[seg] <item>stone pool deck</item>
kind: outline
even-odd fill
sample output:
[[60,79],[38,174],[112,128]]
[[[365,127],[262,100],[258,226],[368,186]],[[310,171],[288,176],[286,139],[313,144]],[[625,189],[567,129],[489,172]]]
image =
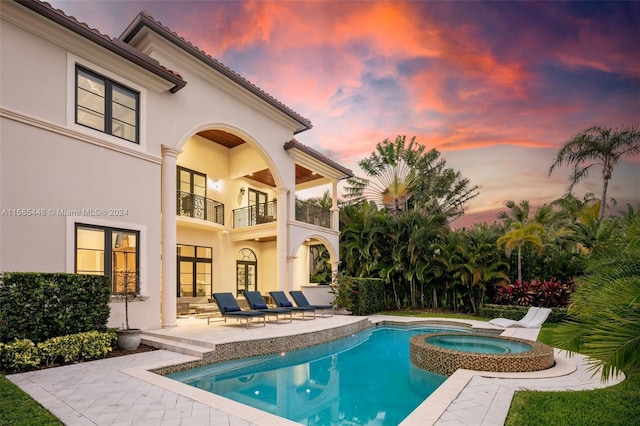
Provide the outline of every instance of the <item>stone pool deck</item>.
[[[259,340],[263,345],[280,345],[287,341],[310,341],[316,336],[331,338],[344,332],[361,328],[362,322],[368,320],[374,323],[393,321],[402,323],[425,322],[424,318],[382,316],[358,317],[337,315],[332,317],[247,328],[233,323],[218,322],[207,325],[207,320],[192,318],[178,319],[179,327],[149,331],[144,339],[167,349],[6,376],[68,426],[103,425],[185,425],[262,425],[269,426],[292,425],[296,423],[166,378],[148,371],[169,368],[176,365],[202,363],[203,358],[215,359],[221,352],[232,353],[236,343]],[[560,390],[594,389],[619,383],[624,377],[619,377],[604,384],[587,372],[585,358],[580,356],[569,358],[564,352],[556,351],[556,366],[548,370],[532,373],[493,373],[458,370],[410,415],[402,422],[403,426],[424,425],[503,425],[514,393],[519,389]],[[539,329],[507,329],[504,335],[536,340]],[[466,324],[483,328],[498,328],[482,321],[444,319],[441,321]]]

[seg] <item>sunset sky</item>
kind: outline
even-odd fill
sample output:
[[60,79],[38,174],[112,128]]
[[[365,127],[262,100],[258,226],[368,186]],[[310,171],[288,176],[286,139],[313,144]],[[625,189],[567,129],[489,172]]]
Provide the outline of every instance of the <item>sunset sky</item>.
[[[561,143],[593,124],[618,127],[640,123],[640,2],[393,1],[389,2],[355,1],[68,1],[51,1],[52,5],[103,33],[117,38],[141,9],[166,26],[310,120],[314,128],[295,137],[361,175],[357,162],[371,153],[376,143],[399,134],[414,136],[429,148],[436,147],[451,166],[480,187],[480,195],[466,206],[466,215],[456,226],[482,221],[492,222],[507,200],[529,200],[534,207],[564,195],[570,168],[563,167],[546,176]],[[609,186],[609,195],[619,201],[612,213],[623,208],[625,203],[640,204],[640,157],[619,162]],[[581,198],[588,191],[600,196],[602,185],[599,167],[573,192]]]

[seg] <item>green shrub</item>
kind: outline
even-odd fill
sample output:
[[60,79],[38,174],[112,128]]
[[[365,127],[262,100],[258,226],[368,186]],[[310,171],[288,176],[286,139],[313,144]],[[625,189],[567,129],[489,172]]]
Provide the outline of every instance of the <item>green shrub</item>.
[[[527,313],[529,306],[486,304],[479,308],[478,313],[479,316],[485,318],[506,318],[515,320],[519,320]],[[563,320],[567,315],[567,308],[552,308],[552,311],[546,321],[549,323],[557,323]]]
[[332,284],[332,292],[335,296],[334,304],[335,306],[344,308],[349,311],[354,315],[366,315],[378,312],[384,310],[384,281],[380,279],[350,277],[339,275],[336,284]]
[[111,292],[110,277],[101,276],[58,273],[28,273],[8,272],[0,275],[0,341],[9,342],[15,339],[29,339],[35,342],[42,342],[50,338],[94,330],[105,331],[109,314],[109,304]]
[[10,343],[0,345],[0,368],[13,371],[21,371],[36,367],[40,364],[40,359],[36,345],[31,341],[27,339],[17,339]]
[[103,332],[94,331],[79,333],[73,335],[54,337],[36,345],[28,339],[15,340],[14,342],[7,344],[0,343],[0,368],[10,371],[20,371],[37,367],[42,364],[49,367],[58,363],[66,363],[103,358],[111,351],[116,342],[116,334],[114,329]]

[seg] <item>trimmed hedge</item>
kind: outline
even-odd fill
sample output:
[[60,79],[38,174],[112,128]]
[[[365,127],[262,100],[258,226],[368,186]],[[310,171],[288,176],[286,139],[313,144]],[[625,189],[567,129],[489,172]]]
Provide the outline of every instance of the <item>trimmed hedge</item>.
[[104,332],[93,331],[64,336],[54,337],[38,344],[33,343],[30,339],[18,339],[6,344],[0,343],[0,368],[9,371],[22,371],[36,368],[42,364],[48,367],[58,363],[69,363],[78,361],[104,358],[111,350],[117,339],[115,329]]
[[[480,317],[493,319],[494,318],[506,318],[516,320],[520,320],[526,314],[530,307],[528,306],[504,305],[486,304],[478,309],[478,314]],[[550,323],[557,323],[565,319],[567,315],[567,308],[551,308],[552,311],[546,321]]]
[[332,284],[332,292],[336,297],[334,303],[335,306],[344,308],[349,311],[354,315],[367,315],[385,310],[384,301],[384,281],[380,279],[348,277],[340,275],[337,279],[337,284]]
[[28,339],[36,343],[41,342],[53,337],[62,336],[93,330],[105,331],[110,311],[109,304],[111,293],[111,285],[109,277],[103,276],[60,273],[7,272],[0,275],[0,342],[8,342],[18,339]]

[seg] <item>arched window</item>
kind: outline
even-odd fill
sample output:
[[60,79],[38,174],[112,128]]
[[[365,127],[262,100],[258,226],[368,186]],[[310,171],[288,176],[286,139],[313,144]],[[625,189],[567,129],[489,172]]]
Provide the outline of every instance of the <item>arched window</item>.
[[237,266],[237,296],[242,295],[243,291],[257,291],[257,259],[255,254],[250,248],[243,248],[238,253],[236,264]]

